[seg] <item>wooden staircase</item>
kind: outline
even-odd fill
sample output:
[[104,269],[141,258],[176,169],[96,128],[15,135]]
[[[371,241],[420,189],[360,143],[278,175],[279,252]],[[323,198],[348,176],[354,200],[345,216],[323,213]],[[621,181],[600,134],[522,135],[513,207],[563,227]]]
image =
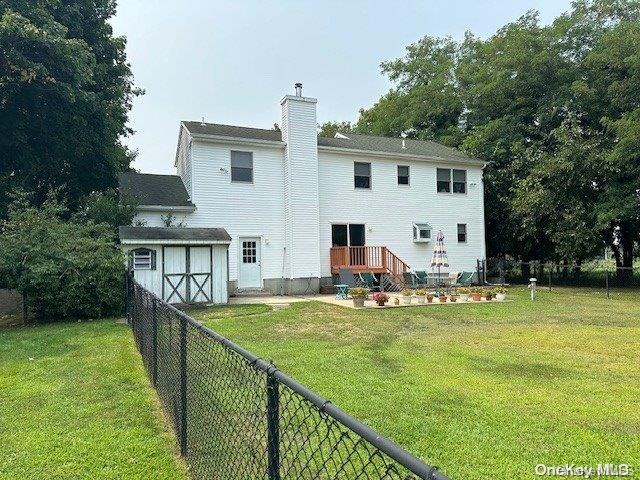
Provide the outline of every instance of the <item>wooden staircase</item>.
[[380,284],[382,289],[386,291],[397,291],[401,290],[404,283],[404,274],[410,270],[409,264],[407,264],[385,246],[352,246],[350,247],[332,247],[330,251],[331,270],[332,274],[338,274],[341,268],[348,268],[355,274],[363,272],[370,272],[380,275]]

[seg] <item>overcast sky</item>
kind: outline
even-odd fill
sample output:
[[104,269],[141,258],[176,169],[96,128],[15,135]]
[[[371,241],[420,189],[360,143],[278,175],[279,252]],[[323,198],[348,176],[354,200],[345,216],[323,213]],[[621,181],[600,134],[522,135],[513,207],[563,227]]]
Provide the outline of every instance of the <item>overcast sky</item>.
[[209,122],[268,128],[280,122],[280,100],[284,94],[293,92],[293,83],[303,82],[303,95],[318,98],[318,121],[337,120],[356,120],[359,109],[372,104],[392,86],[380,73],[379,62],[404,55],[404,47],[425,35],[461,37],[467,29],[484,38],[530,9],[537,9],[545,24],[569,8],[570,0],[486,0],[340,1],[282,0],[278,1],[244,0],[227,1],[195,0],[180,3],[173,0],[120,0],[117,15],[112,21],[116,33],[128,38],[127,54],[134,73],[136,85],[146,90],[146,94],[135,100],[130,123],[137,133],[125,142],[140,153],[133,167],[146,173],[172,173],[179,121],[204,119]]

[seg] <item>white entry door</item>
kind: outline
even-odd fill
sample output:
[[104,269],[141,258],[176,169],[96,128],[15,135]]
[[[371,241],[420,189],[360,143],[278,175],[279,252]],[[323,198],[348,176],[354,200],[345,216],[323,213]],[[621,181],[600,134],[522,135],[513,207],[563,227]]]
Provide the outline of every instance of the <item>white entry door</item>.
[[241,237],[239,240],[239,250],[238,289],[257,289],[262,288],[261,267],[261,245],[259,237]]

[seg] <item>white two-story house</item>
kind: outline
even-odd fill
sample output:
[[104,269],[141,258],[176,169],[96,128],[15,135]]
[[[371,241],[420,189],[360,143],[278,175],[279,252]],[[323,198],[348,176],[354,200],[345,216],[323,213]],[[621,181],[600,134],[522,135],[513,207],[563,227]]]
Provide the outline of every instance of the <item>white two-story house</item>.
[[[216,275],[228,278],[226,289],[218,298],[240,291],[262,290],[277,293],[316,293],[321,285],[330,284],[341,268],[389,275],[391,279],[400,280],[404,271],[429,270],[436,232],[443,231],[451,271],[475,271],[477,260],[485,257],[483,162],[435,142],[340,133],[333,138],[318,137],[316,99],[302,96],[301,86],[296,83],[296,95],[285,95],[282,101],[281,131],[187,121],[180,124],[175,164],[177,176],[125,173],[121,179],[121,192],[137,197],[139,205],[136,221],[146,227],[181,226],[180,238],[207,235],[208,229],[224,229],[229,238],[226,263]],[[130,241],[131,250],[144,244],[145,236],[138,227],[137,241]],[[165,232],[164,236],[176,246],[182,242],[173,238]],[[156,269],[168,262],[164,257],[155,261]],[[187,259],[171,270],[186,269]],[[221,242],[220,236],[212,235],[212,241]],[[163,236],[157,227],[152,236]],[[146,259],[148,252],[142,249],[141,259]]]

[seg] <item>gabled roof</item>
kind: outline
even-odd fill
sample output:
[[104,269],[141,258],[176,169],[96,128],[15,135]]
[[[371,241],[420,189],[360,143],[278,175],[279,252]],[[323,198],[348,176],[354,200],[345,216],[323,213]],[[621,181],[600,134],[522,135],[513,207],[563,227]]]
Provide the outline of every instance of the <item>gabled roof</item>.
[[341,133],[334,138],[322,137],[318,137],[318,146],[346,149],[379,153],[385,153],[431,157],[435,159],[466,161],[479,161],[457,150],[435,142],[426,140],[421,140],[405,139],[403,149],[403,138],[364,135],[349,133]]
[[[387,153],[400,155],[429,157],[438,160],[468,161],[482,163],[480,160],[472,158],[457,150],[432,141],[422,140],[405,139],[405,148],[402,148],[402,138],[377,136],[346,133],[340,133],[334,138],[318,136],[318,147],[334,148],[352,150],[356,152],[369,152],[379,154]],[[207,123],[192,121],[183,121],[182,123],[191,134],[209,136],[234,138],[238,139],[277,142],[282,142],[282,136],[281,131],[277,130]]]
[[164,240],[207,243],[205,242],[220,243],[229,243],[232,239],[224,228],[192,228],[170,227],[149,227],[119,226],[119,236],[121,240],[131,241],[132,240]]
[[180,177],[176,175],[143,174],[135,172],[126,172],[119,175],[119,190],[121,195],[134,198],[141,206],[193,207],[193,203],[189,200],[189,195]]
[[235,126],[219,124],[205,123],[194,121],[183,121],[182,123],[191,134],[218,136],[256,140],[281,142],[282,138],[281,131],[277,130]]

